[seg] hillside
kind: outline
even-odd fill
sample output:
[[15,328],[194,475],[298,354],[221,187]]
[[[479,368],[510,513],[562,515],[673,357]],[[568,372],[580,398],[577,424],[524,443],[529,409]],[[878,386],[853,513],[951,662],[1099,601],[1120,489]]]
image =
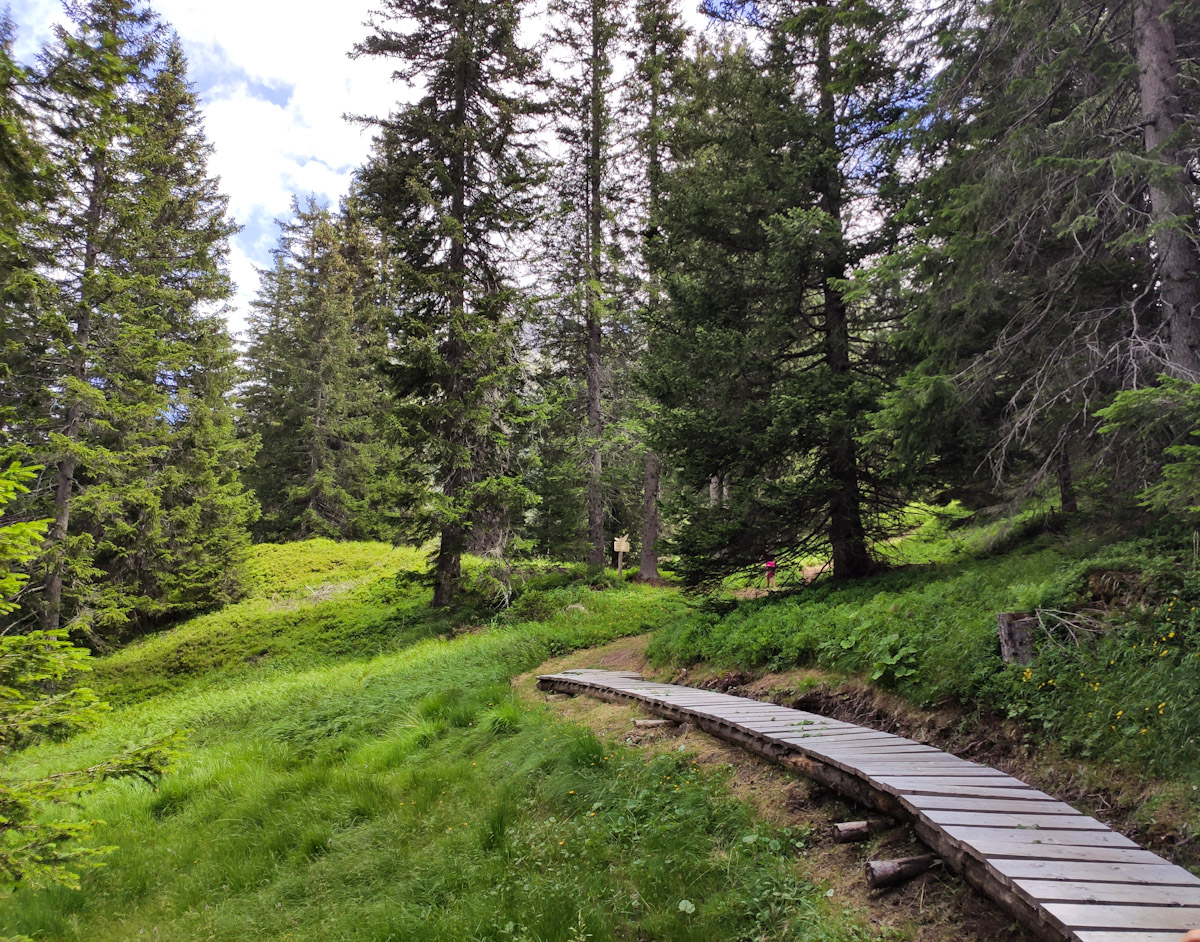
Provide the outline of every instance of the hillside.
[[[77,813],[104,820],[95,841],[118,846],[104,868],[85,874],[81,891],[20,889],[0,906],[2,931],[44,939],[285,939],[935,939],[947,917],[896,911],[884,930],[868,899],[853,899],[812,822],[841,811],[813,804],[782,820],[735,798],[739,779],[706,763],[691,740],[648,750],[580,708],[565,712],[514,691],[513,678],[565,654],[649,632],[649,656],[660,674],[845,710],[852,692],[878,712],[875,723],[909,723],[965,743],[997,721],[1031,767],[1043,763],[1064,788],[1072,775],[1109,786],[1089,793],[1139,804],[1128,823],[1183,854],[1197,821],[1195,745],[1189,733],[1196,686],[1192,577],[1166,568],[1168,556],[1146,544],[1093,552],[1076,537],[1026,534],[992,556],[996,535],[931,523],[904,544],[908,554],[941,559],[845,587],[819,581],[796,592],[727,604],[557,566],[533,570],[513,606],[497,615],[482,606],[438,614],[429,609],[417,551],[321,540],[255,549],[250,597],[98,660],[91,683],[115,708],[88,734],[20,753],[10,775],[62,769],[171,729],[188,729],[186,756],[157,789],[125,782],[102,786]],[[1143,587],[1137,598],[1109,599],[1110,616],[1124,605],[1118,628],[1046,636],[1029,672],[998,660],[993,613],[1017,608],[1084,609],[1099,571]]]

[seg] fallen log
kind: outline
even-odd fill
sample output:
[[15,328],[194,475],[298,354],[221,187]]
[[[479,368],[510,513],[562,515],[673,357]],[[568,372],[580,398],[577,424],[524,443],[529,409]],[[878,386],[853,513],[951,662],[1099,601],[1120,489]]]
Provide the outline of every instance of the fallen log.
[[913,878],[928,870],[939,858],[934,853],[892,860],[868,861],[865,865],[866,880],[869,888],[878,889],[895,885]]
[[891,818],[883,817],[871,817],[865,820],[837,823],[833,825],[832,837],[835,843],[846,843],[867,840],[871,834],[895,827],[895,823]]
[[655,728],[673,726],[679,725],[674,720],[664,719],[634,719],[633,723],[635,727],[644,728]]

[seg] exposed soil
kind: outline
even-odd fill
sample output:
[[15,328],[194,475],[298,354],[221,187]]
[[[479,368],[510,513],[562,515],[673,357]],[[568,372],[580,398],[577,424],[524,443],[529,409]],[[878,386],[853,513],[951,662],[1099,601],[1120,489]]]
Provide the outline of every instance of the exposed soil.
[[[778,826],[809,835],[808,845],[796,863],[806,878],[832,892],[832,898],[853,909],[878,932],[891,929],[886,937],[925,942],[1034,942],[1033,938],[951,873],[938,867],[894,890],[868,891],[862,874],[867,859],[900,857],[926,852],[907,827],[896,827],[860,844],[833,844],[831,830],[833,823],[864,818],[870,812],[790,772],[684,724],[675,727],[635,728],[632,720],[648,715],[638,707],[582,696],[546,701],[546,695],[536,689],[536,674],[582,667],[637,671],[647,677],[705,686],[783,702],[775,696],[784,692],[771,679],[729,675],[688,676],[688,672],[657,672],[645,662],[645,635],[556,658],[532,673],[516,678],[514,684],[521,698],[589,728],[601,736],[653,754],[685,748],[700,765],[725,772],[734,796],[754,807],[763,818]],[[848,709],[867,709],[866,700]]]

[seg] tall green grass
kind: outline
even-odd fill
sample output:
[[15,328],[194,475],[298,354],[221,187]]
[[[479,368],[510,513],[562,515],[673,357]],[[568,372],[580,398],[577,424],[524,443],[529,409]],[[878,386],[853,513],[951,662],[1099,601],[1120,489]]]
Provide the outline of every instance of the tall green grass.
[[[90,757],[168,728],[190,728],[187,762],[155,789],[117,782],[96,792],[77,813],[104,820],[95,839],[120,846],[105,868],[85,874],[82,891],[20,889],[0,906],[1,931],[45,939],[579,940],[860,939],[866,932],[797,873],[795,837],[766,828],[681,753],[645,761],[513,699],[508,681],[551,655],[690,617],[690,608],[676,593],[625,584],[600,591],[568,580],[544,586],[524,606],[492,622],[447,628],[440,616],[423,621],[428,591],[389,578],[289,608],[264,608],[310,585],[285,573],[263,577],[273,590],[220,614],[196,621],[99,664],[105,691],[125,696],[103,726],[63,744],[43,746],[23,753],[9,775],[87,763]],[[344,583],[343,571],[332,565],[318,578]],[[390,607],[399,621],[386,628],[379,619]]]

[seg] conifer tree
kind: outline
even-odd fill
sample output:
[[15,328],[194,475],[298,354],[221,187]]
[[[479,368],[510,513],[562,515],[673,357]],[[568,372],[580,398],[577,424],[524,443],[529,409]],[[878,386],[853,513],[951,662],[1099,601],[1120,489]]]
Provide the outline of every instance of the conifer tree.
[[[605,521],[605,483],[603,478],[605,371],[603,352],[606,314],[611,313],[614,277],[611,254],[613,135],[612,95],[613,54],[622,10],[616,0],[556,0],[550,11],[557,25],[550,35],[561,73],[555,88],[557,132],[566,154],[554,173],[559,207],[552,224],[560,234],[551,240],[561,288],[562,316],[558,319],[567,331],[565,355],[585,377],[583,449],[586,469],[585,498],[588,539],[587,563],[601,567],[606,560]],[[583,343],[570,343],[576,331]]]
[[500,537],[529,494],[513,463],[524,412],[518,396],[522,383],[518,327],[527,303],[512,279],[508,264],[512,237],[530,226],[528,196],[539,175],[530,144],[522,139],[523,117],[531,110],[530,90],[537,77],[537,57],[517,43],[520,6],[497,0],[455,0],[441,5],[422,0],[387,0],[372,22],[373,33],[355,47],[354,55],[383,56],[396,63],[395,77],[419,87],[419,99],[388,116],[363,119],[379,129],[372,158],[359,173],[362,200],[385,238],[395,293],[390,330],[394,346],[388,372],[397,403],[395,419],[422,462],[435,469],[425,520],[440,537],[434,570],[434,606],[450,605],[460,585],[462,555],[474,531],[484,528]]
[[[675,102],[677,72],[682,66],[687,33],[683,26],[675,0],[637,0],[631,39],[631,53],[634,63],[631,103],[638,132],[639,163],[643,171],[645,199],[642,208],[641,244],[645,282],[644,306],[640,317],[644,330],[660,319],[664,305],[663,277],[658,265],[660,256],[656,249],[664,195],[664,165],[669,137],[667,117]],[[650,582],[659,578],[658,543],[661,531],[659,503],[662,472],[661,460],[656,451],[643,442],[642,518],[638,578]]]
[[21,381],[40,392],[23,405],[11,430],[28,456],[52,469],[31,507],[45,506],[53,521],[42,569],[41,623],[51,630],[66,622],[107,635],[228,599],[236,588],[231,581],[254,505],[237,480],[245,449],[234,438],[228,395],[235,379],[232,344],[217,307],[231,289],[222,265],[232,227],[226,217],[226,200],[205,170],[209,152],[182,52],[151,12],[125,0],[99,0],[71,9],[75,29],[61,28],[42,58],[41,120],[50,128],[49,159],[58,184],[46,224],[33,234],[44,278],[51,287],[23,330],[38,356],[20,362]]
[[385,425],[390,406],[380,367],[386,355],[386,335],[382,328],[377,245],[360,220],[322,207],[311,197],[303,203],[293,200],[292,218],[283,224],[272,268],[261,273],[262,284],[250,320],[245,432],[262,444],[247,479],[262,504],[263,516],[256,530],[261,538],[275,540],[322,536],[346,539],[399,539],[396,522],[401,509],[396,470],[402,463],[400,451],[388,441]]
[[763,46],[703,52],[693,71],[693,95],[676,123],[675,154],[662,220],[661,253],[670,305],[654,337],[650,384],[662,407],[654,435],[692,487],[712,493],[681,510],[680,545],[687,555],[688,578],[699,581],[760,564],[766,556],[825,552],[837,577],[862,576],[875,566],[870,543],[886,534],[896,501],[877,455],[864,442],[869,416],[886,384],[886,353],[879,341],[890,315],[852,297],[849,276],[859,264],[886,249],[894,235],[889,221],[898,181],[889,140],[915,77],[891,37],[906,15],[901,5],[859,3],[759,4],[748,17]]
[[1064,509],[1074,505],[1072,464],[1097,454],[1095,409],[1119,389],[1145,386],[1162,373],[1195,379],[1197,324],[1197,182],[1188,178],[1189,141],[1197,139],[1195,83],[1180,82],[1200,53],[1200,18],[1188,4],[1167,6],[1147,0],[1101,3],[1085,0],[1044,0],[1020,4],[997,1],[953,4],[941,29],[949,66],[938,78],[914,134],[922,162],[932,169],[910,211],[921,225],[911,247],[882,270],[910,309],[905,345],[912,367],[881,417],[903,462],[948,484],[969,481],[985,468],[997,479],[1034,483],[1058,477]]

